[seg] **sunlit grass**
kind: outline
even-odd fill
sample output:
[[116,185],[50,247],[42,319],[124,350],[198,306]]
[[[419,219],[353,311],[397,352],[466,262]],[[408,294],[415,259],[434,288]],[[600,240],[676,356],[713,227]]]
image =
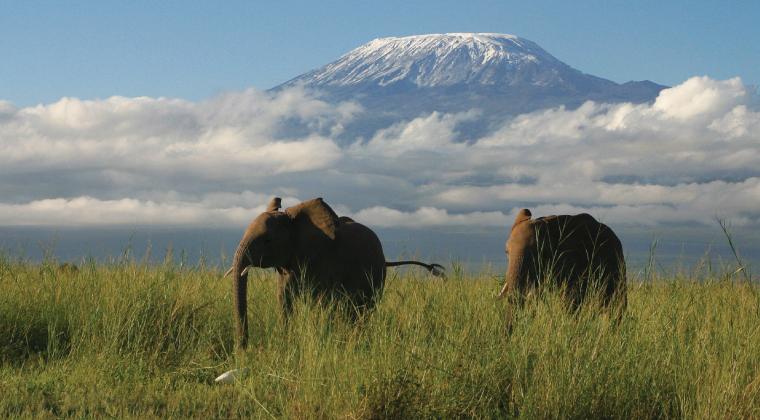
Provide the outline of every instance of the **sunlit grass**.
[[[630,283],[628,311],[619,326],[591,306],[570,314],[554,294],[545,295],[528,302],[508,331],[506,302],[493,300],[504,279],[486,269],[473,275],[452,264],[445,282],[416,270],[390,272],[387,287],[374,312],[356,324],[328,306],[301,300],[287,327],[279,318],[272,272],[252,269],[249,282],[250,346],[246,352],[235,352],[230,284],[220,267],[155,264],[129,259],[79,262],[77,271],[61,270],[54,261],[34,264],[0,252],[0,417],[229,418],[241,417],[270,418],[755,418],[760,417],[760,291],[737,265],[701,265],[694,271],[628,270],[639,279]],[[217,385],[213,378],[230,368],[250,367],[250,375],[233,385]]]

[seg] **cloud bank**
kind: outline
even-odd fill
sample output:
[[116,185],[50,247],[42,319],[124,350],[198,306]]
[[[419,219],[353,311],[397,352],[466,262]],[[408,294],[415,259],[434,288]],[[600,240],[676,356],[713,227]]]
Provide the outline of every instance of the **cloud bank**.
[[760,225],[760,114],[755,87],[745,86],[739,78],[722,81],[699,76],[662,92],[652,105],[587,103],[577,109],[554,108],[510,118],[498,123],[483,138],[461,139],[459,124],[479,122],[480,109],[451,115],[436,112],[376,130],[373,136],[347,145],[338,140],[346,124],[362,119],[363,109],[355,103],[327,104],[316,93],[295,88],[276,93],[249,90],[222,95],[197,104],[179,99],[114,97],[90,102],[66,97],[53,104],[22,109],[0,100],[0,226],[92,226],[137,225],[230,227],[247,225],[275,195],[283,197],[286,207],[320,195],[342,215],[349,215],[368,225],[382,227],[459,226],[511,226],[518,209],[530,207],[535,215],[588,212],[614,224],[714,223],[716,214],[738,225]]

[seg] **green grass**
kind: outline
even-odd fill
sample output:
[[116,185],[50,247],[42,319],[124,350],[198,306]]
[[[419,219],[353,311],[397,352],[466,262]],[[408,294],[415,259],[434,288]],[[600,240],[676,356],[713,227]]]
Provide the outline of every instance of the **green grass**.
[[[729,265],[667,275],[650,269],[629,287],[629,308],[620,326],[588,306],[571,315],[552,294],[530,301],[516,318],[510,334],[506,325],[507,303],[492,298],[502,285],[501,273],[467,274],[461,267],[449,267],[449,280],[441,281],[414,270],[390,274],[383,298],[371,315],[356,326],[323,306],[301,301],[288,327],[279,320],[272,272],[253,269],[249,283],[250,349],[236,354],[229,278],[221,278],[222,268],[148,263],[128,259],[106,262],[84,261],[77,272],[61,270],[52,261],[38,264],[14,259],[0,252],[0,418],[307,418],[406,419],[429,418],[638,418],[760,418],[760,289]],[[217,385],[213,379],[226,370],[247,365],[250,375],[234,385]]]

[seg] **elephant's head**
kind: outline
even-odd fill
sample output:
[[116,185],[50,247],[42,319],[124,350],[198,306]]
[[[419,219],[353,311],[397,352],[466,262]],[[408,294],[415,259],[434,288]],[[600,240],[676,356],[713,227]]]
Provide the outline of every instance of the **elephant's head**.
[[517,290],[521,291],[529,284],[537,280],[538,248],[536,233],[531,220],[532,213],[527,209],[523,209],[518,214],[511,231],[510,236],[506,244],[506,250],[509,260],[504,286],[498,297],[500,299],[506,296],[510,291]]
[[338,217],[328,205],[320,198],[310,200],[280,212],[281,198],[273,198],[266,211],[258,216],[248,227],[234,255],[232,268],[225,275],[234,274],[233,287],[233,297],[235,306],[237,335],[243,349],[247,344],[247,272],[250,267],[270,268],[275,267],[294,269],[305,266],[309,261],[317,258],[332,241],[335,237],[335,231],[338,225]]

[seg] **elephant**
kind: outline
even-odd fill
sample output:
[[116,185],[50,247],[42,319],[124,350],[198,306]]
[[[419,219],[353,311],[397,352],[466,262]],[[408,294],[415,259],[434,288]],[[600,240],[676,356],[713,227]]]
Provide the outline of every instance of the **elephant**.
[[304,293],[310,293],[316,298],[328,297],[345,298],[361,313],[371,308],[382,293],[388,267],[410,264],[422,266],[438,277],[443,275],[443,267],[438,264],[427,264],[416,261],[387,262],[379,239],[372,230],[348,217],[339,217],[322,198],[308,200],[281,212],[281,198],[275,197],[270,203],[266,211],[258,216],[248,227],[233,257],[233,266],[224,276],[234,274],[233,285],[233,296],[237,339],[240,346],[246,348],[248,341],[247,306],[247,273],[250,267],[275,268],[278,282],[278,301],[286,322],[292,310],[294,298]]
[[566,215],[554,215],[531,220],[532,213],[526,208],[518,213],[506,245],[509,261],[504,285],[498,297],[500,299],[510,295],[522,305],[526,296],[540,286],[557,286],[575,310],[590,294],[598,293],[601,305],[605,308],[614,307],[618,323],[627,305],[626,286],[626,269],[622,245],[614,231],[588,214]]

